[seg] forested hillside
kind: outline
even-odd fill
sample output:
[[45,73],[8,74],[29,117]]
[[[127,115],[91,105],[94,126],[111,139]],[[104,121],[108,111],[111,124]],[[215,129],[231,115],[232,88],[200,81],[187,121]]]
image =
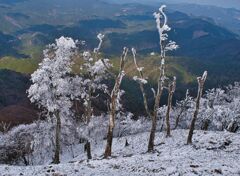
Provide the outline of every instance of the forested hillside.
[[134,3],[126,4],[105,3],[99,0],[81,1],[74,0],[46,1],[21,0],[11,1],[0,0],[0,16],[5,24],[0,26],[0,97],[0,175],[51,175],[55,176],[68,175],[76,176],[81,175],[212,175],[240,175],[240,152],[240,88],[239,71],[240,53],[238,47],[240,43],[239,35],[229,28],[218,25],[214,19],[186,14],[178,11],[168,10],[166,4],[157,9],[153,6]]

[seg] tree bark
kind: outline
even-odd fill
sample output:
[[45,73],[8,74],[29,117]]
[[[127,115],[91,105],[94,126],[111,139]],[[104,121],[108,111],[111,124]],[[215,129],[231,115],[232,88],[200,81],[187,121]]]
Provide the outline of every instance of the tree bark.
[[[139,81],[139,84],[143,99],[144,107],[146,112],[150,119],[152,116],[149,110],[147,98],[146,93],[144,87],[144,85],[142,81]],[[139,77],[143,80],[145,79],[144,76],[142,69],[138,66],[136,58],[136,51],[133,47],[132,49],[132,52],[135,66],[137,71],[138,71]]]
[[55,152],[53,162],[55,164],[59,164],[60,162],[60,150],[61,150],[60,146],[60,142],[61,128],[61,120],[59,111],[58,110],[55,114],[56,118],[56,126],[55,141]]
[[107,158],[111,156],[112,152],[113,131],[113,130],[115,126],[115,121],[117,101],[118,95],[120,91],[120,87],[124,74],[125,76],[124,70],[126,58],[128,51],[128,49],[126,48],[124,48],[121,58],[119,71],[118,75],[115,80],[115,84],[113,89],[111,93],[111,97],[110,110],[109,124],[107,136],[107,142],[104,155],[104,158]]
[[88,91],[87,105],[86,110],[86,116],[85,114],[86,118],[86,120],[85,118],[87,125],[89,123],[92,115],[92,90],[91,86],[89,86]]
[[170,137],[171,136],[170,121],[170,113],[171,105],[172,97],[172,93],[169,93],[168,98],[168,103],[166,117],[166,137]]
[[192,144],[192,140],[193,132],[195,127],[195,123],[197,118],[198,113],[198,109],[196,109],[194,113],[193,119],[192,119],[191,123],[188,137],[187,142],[187,144]]
[[109,125],[107,136],[107,143],[104,155],[104,158],[109,158],[107,157],[111,156],[112,148],[113,132],[113,128],[110,126]]
[[87,153],[87,157],[88,159],[92,159],[91,150],[91,144],[87,139],[85,146],[84,145],[85,150]]
[[201,130],[207,131],[210,123],[210,120],[206,119],[205,121],[204,119],[202,126],[201,125]]
[[125,143],[125,147],[129,146],[128,140],[126,138]]
[[[158,79],[158,85],[157,92],[154,91],[154,96],[155,100],[153,112],[151,113],[149,112],[145,94],[144,91],[143,87],[140,83],[140,87],[143,95],[144,101],[145,109],[149,117],[150,116],[152,119],[152,125],[149,139],[148,148],[148,152],[152,152],[154,149],[154,144],[155,136],[157,121],[157,115],[160,103],[160,101],[162,93],[164,87],[165,77],[165,58],[166,50],[165,39],[163,39],[163,32],[166,30],[162,28],[167,24],[167,17],[165,13],[163,12],[164,6],[162,6],[159,10],[160,12],[161,13],[155,16],[160,39],[159,43],[160,45],[161,56],[161,60],[160,71]],[[135,54],[136,56],[135,48],[133,51],[134,61],[137,69],[139,73],[141,78],[143,79],[142,68],[139,68],[136,62]],[[163,23],[161,26],[160,16],[164,17],[163,18]]]
[[116,107],[116,103],[117,95],[119,91],[121,80],[120,76],[119,76],[116,81],[115,86],[111,95],[110,113],[109,126],[107,136],[107,143],[105,151],[104,158],[109,158],[107,157],[111,156],[112,146],[113,135],[113,131],[115,124]]
[[[86,102],[87,100],[87,104],[85,108],[85,119],[84,119],[86,124],[88,125],[89,124],[93,113],[92,108],[92,93],[93,91],[91,85],[89,85],[88,88],[88,96]],[[92,159],[91,148],[91,142],[87,139],[85,146],[84,147],[86,153],[87,151],[87,157],[88,159]],[[88,135],[90,135],[90,131],[88,127],[87,131],[88,129]]]
[[182,108],[178,116],[177,116],[174,129],[178,129],[177,128],[179,124],[180,118],[183,112],[184,112],[184,108]]
[[195,126],[195,122],[196,122],[199,111],[200,105],[200,101],[202,96],[204,84],[206,80],[207,74],[207,72],[205,71],[202,77],[198,77],[198,93],[196,101],[196,105],[195,110],[192,121],[191,122],[190,128],[187,140],[187,144],[192,144],[192,139]]
[[[158,93],[156,96],[154,93],[155,102],[154,109],[153,113],[150,112],[148,106],[147,97],[145,92],[144,85],[142,81],[139,81],[139,84],[143,99],[144,107],[147,114],[152,120],[152,124],[150,134],[148,145],[148,152],[152,152],[154,149],[154,145],[155,135],[157,123],[157,111],[159,107],[160,100],[162,92],[162,78],[164,71],[163,62],[161,62],[160,72],[158,84]],[[136,58],[136,51],[133,47],[132,51],[134,62],[136,68],[138,72],[140,78],[143,80],[145,79],[144,76],[142,69],[138,66]]]
[[148,152],[153,152],[154,148],[154,142],[155,138],[156,126],[157,125],[156,122],[157,124],[156,120],[156,116],[152,116],[152,125],[149,139],[148,148]]
[[154,149],[154,143],[156,130],[157,120],[157,114],[159,106],[162,93],[163,89],[162,83],[159,83],[157,96],[155,97],[155,101],[154,110],[152,118],[152,124],[149,140],[148,148],[148,152],[152,152]]
[[152,152],[154,149],[154,143],[156,130],[157,120],[157,116],[158,110],[160,103],[161,98],[163,90],[163,86],[165,79],[165,69],[164,64],[165,60],[163,56],[161,60],[160,72],[158,80],[158,85],[157,94],[155,98],[154,111],[153,110],[152,122],[152,126],[150,134],[148,148],[148,152]]
[[237,122],[236,121],[232,121],[227,127],[227,131],[234,133],[236,133],[239,127]]
[[173,93],[175,92],[176,84],[176,79],[174,76],[174,81],[170,84],[169,85],[168,92],[169,90],[168,99],[168,103],[166,117],[166,137],[170,137],[171,135],[170,119],[170,112],[172,107],[172,103]]

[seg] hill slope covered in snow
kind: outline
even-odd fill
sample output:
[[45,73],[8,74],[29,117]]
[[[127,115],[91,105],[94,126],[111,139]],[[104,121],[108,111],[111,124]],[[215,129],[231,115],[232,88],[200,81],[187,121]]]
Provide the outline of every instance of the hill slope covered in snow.
[[[65,160],[63,164],[57,165],[33,166],[24,167],[18,166],[10,166],[4,165],[0,166],[0,170],[1,176],[23,175],[26,176],[34,175],[41,176],[49,175],[62,176],[97,175],[101,176],[108,175],[176,175],[174,176],[187,175],[192,176],[203,175],[207,176],[213,175],[238,176],[240,173],[240,135],[226,132],[197,131],[195,132],[193,145],[186,145],[187,131],[185,130],[174,130],[171,138],[165,138],[165,133],[156,133],[156,149],[154,153],[146,153],[146,144],[148,137],[148,133],[140,133],[138,134],[114,139],[113,144],[114,154],[112,158],[108,159],[102,159],[103,148],[100,144],[93,152],[93,160],[85,160],[82,154],[71,160]],[[129,146],[125,146],[126,139],[128,140]]]

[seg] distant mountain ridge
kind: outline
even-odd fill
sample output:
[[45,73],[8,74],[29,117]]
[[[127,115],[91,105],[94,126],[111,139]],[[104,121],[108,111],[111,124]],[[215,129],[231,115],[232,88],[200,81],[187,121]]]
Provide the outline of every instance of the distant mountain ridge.
[[[54,39],[63,35],[86,41],[90,49],[96,45],[96,35],[100,32],[107,33],[108,45],[104,46],[104,51],[110,54],[120,53],[123,46],[136,46],[141,52],[145,53],[158,50],[158,39],[153,17],[152,12],[156,10],[156,7],[147,6],[138,4],[121,5],[105,3],[100,0],[41,0],[21,0],[11,1],[0,0],[3,3],[18,3],[17,6],[11,4],[10,9],[0,11],[0,19],[3,18],[3,22],[0,25],[0,31],[7,27],[9,34],[4,33],[0,33],[0,56],[26,57],[30,53],[17,52],[23,48],[30,48],[40,46],[42,47],[47,44],[52,43]],[[176,55],[197,58],[214,59],[231,58],[238,57],[239,36],[232,33],[215,23],[212,19],[201,16],[197,17],[189,15],[191,10],[187,11],[188,15],[182,12],[185,9],[191,9],[191,7],[196,10],[195,14],[197,14],[197,8],[207,8],[207,6],[196,6],[184,5],[170,5],[170,9],[168,12],[170,25],[174,29],[169,38],[175,39],[181,47],[175,54]],[[176,11],[171,9],[180,9],[181,12]],[[226,12],[226,9],[222,9],[222,13]],[[216,8],[216,10],[221,11],[221,8]],[[89,11],[89,15],[83,12]],[[210,15],[215,16],[213,13],[209,12]],[[210,10],[214,8],[209,6]],[[237,9],[234,13],[238,13]],[[119,45],[115,45],[116,41]],[[199,13],[204,10],[199,10]],[[42,14],[40,17],[38,14]]]
[[[121,5],[105,3],[95,0],[38,0],[16,1],[9,2],[0,0],[0,2],[5,2],[5,6],[0,3],[0,59],[0,68],[6,68],[23,73],[28,74],[35,70],[42,58],[42,51],[45,46],[61,36],[65,36],[86,41],[85,50],[92,49],[99,43],[95,36],[100,32],[104,33],[105,37],[102,50],[104,56],[110,58],[115,63],[124,46],[136,48],[142,65],[146,65],[146,71],[150,71],[149,77],[153,80],[153,87],[156,79],[157,69],[153,70],[159,62],[157,53],[159,53],[159,37],[154,18],[152,14],[158,9],[158,6],[148,6],[137,3],[125,4]],[[240,53],[239,49],[240,43],[239,35],[232,32],[213,19],[197,13],[191,14],[190,10],[184,13],[185,6],[176,10],[170,7],[167,11],[169,19],[169,25],[173,29],[169,35],[169,39],[176,41],[180,48],[167,61],[169,74],[178,76],[178,90],[174,96],[179,97],[184,96],[186,88],[191,88],[193,93],[196,86],[196,76],[201,74],[205,70],[209,70],[209,76],[206,86],[210,88],[231,83],[234,81],[239,81]],[[26,92],[29,83],[28,76],[11,71],[3,70],[0,75],[0,113],[4,119],[12,117],[17,118],[22,118],[17,114],[25,110],[29,113],[25,116],[31,117],[35,112],[33,107],[29,107],[29,103],[27,99]],[[130,110],[139,105],[140,99],[138,85],[129,78],[125,80],[124,87],[126,90],[127,99],[131,99],[131,105],[127,106]],[[128,74],[134,69],[132,65],[128,65]],[[155,56],[151,57],[148,55],[155,51]],[[224,9],[220,13],[224,13],[228,10]],[[16,112],[12,115],[10,112]]]
[[182,3],[187,4],[206,5],[214,5],[218,7],[231,8],[233,8],[240,9],[240,4],[239,0],[210,0],[212,1],[206,0],[120,0],[122,1],[116,0],[103,0],[103,1],[111,3],[120,3],[118,4],[127,3],[141,3],[149,5],[163,3],[169,3],[174,4],[178,3],[178,4]]
[[10,4],[13,5],[11,4],[21,3],[29,0],[0,0],[0,4]]
[[[170,25],[173,29],[171,33],[169,38],[174,40],[181,46],[173,55],[180,56],[190,57],[207,60],[216,59],[220,60],[224,58],[233,59],[240,59],[239,51],[238,47],[240,43],[239,36],[209,21],[207,21],[203,18],[199,18],[191,17],[181,12],[174,12],[168,13]],[[114,46],[114,43],[118,42],[118,46],[105,49],[109,52],[119,52],[123,46],[132,46],[136,47],[139,51],[145,53],[149,53],[152,51],[159,52],[158,41],[158,35],[157,31],[154,27],[153,29],[139,31],[127,34],[123,33],[112,33],[107,36],[112,44],[111,46]],[[138,16],[131,16],[131,21],[135,20],[133,19],[139,20]],[[145,15],[147,16],[141,16],[142,20],[146,19],[151,16]]]
[[169,4],[169,8],[183,12],[189,15],[193,15],[197,17],[207,17],[212,18],[215,22],[216,24],[231,30],[236,33],[239,34],[240,34],[240,10],[239,10],[232,8],[224,8],[213,6],[202,5],[190,4]]

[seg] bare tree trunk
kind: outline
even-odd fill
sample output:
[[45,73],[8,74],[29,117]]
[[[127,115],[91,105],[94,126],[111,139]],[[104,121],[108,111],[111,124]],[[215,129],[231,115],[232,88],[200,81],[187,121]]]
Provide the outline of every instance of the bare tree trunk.
[[[115,118],[116,108],[115,110],[116,106],[116,98],[118,97],[115,97],[115,93],[114,92],[111,100],[111,106],[110,104],[111,110],[109,122],[109,126],[107,136],[107,143],[105,151],[104,158],[106,158],[110,156],[111,156],[112,146],[113,134],[113,130],[115,126]],[[120,87],[120,84],[119,85]]]
[[168,103],[166,117],[166,137],[170,137],[171,136],[170,121],[170,115],[171,105],[172,97],[172,93],[169,92],[168,99]]
[[29,162],[26,157],[27,156],[22,156],[23,161],[25,165],[25,166],[29,166]]
[[197,117],[199,109],[199,107],[196,107],[193,118],[191,122],[189,133],[187,141],[187,144],[192,144],[192,139],[193,133],[195,126],[195,124]]
[[142,93],[144,105],[145,110],[148,116],[152,119],[152,123],[149,140],[148,147],[148,152],[152,152],[154,149],[154,145],[155,135],[157,123],[157,113],[159,106],[160,100],[162,93],[163,89],[162,82],[162,76],[164,72],[163,69],[164,69],[163,64],[163,62],[162,62],[160,70],[160,75],[158,83],[158,94],[153,96],[155,96],[155,100],[154,111],[152,115],[149,110],[148,105],[147,99],[144,87],[144,83],[141,81],[145,80],[143,73],[142,68],[139,67],[136,60],[136,50],[133,48],[132,50],[135,66],[139,74],[139,76],[141,80],[139,81],[139,85]]
[[202,77],[198,77],[198,93],[196,101],[196,105],[195,110],[192,121],[191,122],[190,128],[187,140],[187,144],[192,144],[192,138],[195,126],[195,122],[196,122],[199,111],[200,106],[200,102],[202,95],[205,81],[206,81],[207,76],[207,72],[205,71]]
[[[150,134],[148,148],[148,152],[152,152],[154,149],[154,144],[156,128],[157,118],[158,109],[160,104],[160,101],[162,94],[164,86],[165,78],[165,49],[164,42],[162,39],[162,32],[161,28],[160,19],[155,21],[157,21],[159,20],[159,24],[158,21],[157,24],[159,32],[160,41],[159,41],[161,53],[161,64],[159,70],[160,68],[160,73],[158,79],[158,84],[157,93],[155,96],[155,101],[153,113],[152,120],[152,126]],[[167,22],[167,18],[164,12],[162,10],[161,12],[164,18],[164,24],[168,23]]]
[[178,116],[177,116],[174,129],[178,129],[177,128],[179,124],[180,118],[183,112],[184,112],[184,108],[182,108]]
[[60,146],[60,142],[61,128],[61,120],[59,111],[58,110],[55,114],[56,118],[56,127],[55,142],[55,152],[53,162],[55,164],[59,164],[60,162],[60,150],[61,150]]
[[[152,152],[154,149],[154,143],[156,130],[157,120],[158,108],[159,110],[160,102],[164,86],[163,88],[163,86],[165,79],[165,68],[164,64],[165,64],[164,54],[162,54],[160,70],[160,72],[158,80],[158,86],[157,93],[155,97],[154,112],[153,111],[152,122],[152,126],[150,134],[148,148],[148,152]],[[162,49],[163,51],[163,48]]]
[[[139,84],[143,99],[144,105],[145,110],[147,114],[149,117],[150,119],[152,116],[149,110],[147,98],[146,93],[144,87],[144,83],[141,81],[139,81]],[[144,75],[142,70],[143,69],[139,67],[137,63],[136,56],[136,51],[133,47],[132,49],[132,52],[135,66],[138,72],[140,79],[145,80]]]
[[207,131],[210,123],[210,120],[206,119],[201,123],[203,123],[201,127],[201,130]]
[[[177,47],[174,42],[167,44],[166,45],[167,35],[164,33],[170,30],[171,29],[167,27],[167,21],[167,17],[164,11],[165,6],[161,6],[159,9],[159,13],[154,13],[154,16],[156,19],[157,28],[159,33],[159,37],[160,41],[159,40],[161,55],[160,53],[161,59],[160,71],[158,79],[158,85],[157,92],[153,89],[155,101],[154,106],[153,113],[149,113],[148,104],[147,106],[146,96],[143,88],[143,84],[141,82],[144,81],[142,70],[144,68],[139,68],[136,62],[136,57],[135,59],[136,52],[134,48],[133,53],[135,65],[140,75],[140,87],[143,95],[145,109],[147,113],[152,119],[152,125],[149,139],[148,148],[148,152],[152,152],[154,149],[154,144],[155,136],[157,121],[158,110],[160,105],[160,101],[162,94],[164,86],[165,78],[165,57],[166,51],[176,49]],[[161,17],[163,18],[163,22],[161,24]],[[166,27],[168,28],[167,30]]]
[[87,125],[89,123],[92,115],[92,107],[91,103],[92,105],[91,100],[88,100],[88,105],[87,109],[86,120],[85,118]]
[[87,102],[86,113],[85,111],[86,115],[85,113],[86,118],[86,120],[85,118],[87,125],[89,123],[92,115],[92,90],[90,85],[88,88],[88,97]]
[[186,108],[187,105],[190,100],[189,93],[189,89],[188,91],[187,89],[186,94],[185,101],[184,99],[182,106],[181,104],[181,108],[180,112],[177,117],[176,120],[174,129],[176,129],[177,128],[179,124],[180,118],[181,117],[183,113]]
[[156,116],[152,116],[152,124],[150,134],[148,146],[148,152],[152,152],[154,149],[154,144],[155,136],[157,121],[156,120]]
[[110,112],[111,110],[110,114],[109,125],[107,136],[107,143],[105,151],[104,158],[106,158],[110,156],[111,156],[112,146],[113,134],[113,130],[115,126],[116,107],[116,102],[117,96],[119,92],[120,87],[121,79],[119,76],[116,81],[115,86],[111,95]]
[[130,145],[127,139],[125,141],[125,147],[129,146]]
[[87,152],[87,157],[88,159],[92,159],[91,150],[91,144],[87,139],[87,141],[84,147],[86,152]]
[[170,85],[169,83],[168,92],[169,90],[168,99],[168,103],[166,117],[166,137],[170,137],[171,135],[170,119],[170,113],[172,106],[172,98],[175,91],[176,85],[176,79],[174,76],[174,79],[172,83]]
[[113,133],[113,127],[109,126],[107,136],[107,144],[105,149],[104,158],[106,158],[110,156],[111,156],[112,148]]
[[[85,110],[86,111],[85,114],[85,119],[86,117],[85,121],[87,125],[89,124],[92,116],[92,91],[91,84],[88,88],[88,93],[87,106]],[[88,159],[92,159],[91,148],[91,142],[87,139],[85,146],[85,150],[87,153],[87,157]],[[88,132],[90,136],[90,131],[88,127]]]
[[238,123],[235,121],[235,120],[231,122],[227,127],[227,131],[234,133],[236,133],[239,127]]
[[[151,117],[152,121],[152,123],[149,140],[148,147],[148,152],[152,152],[154,149],[154,145],[155,135],[157,123],[157,115],[161,97],[163,89],[164,77],[165,76],[164,71],[164,56],[163,58],[164,53],[163,53],[161,58],[161,62],[159,78],[158,79],[158,87],[156,96],[154,93],[154,95],[155,101],[153,113],[151,114],[148,107],[147,99],[146,94],[144,89],[144,85],[142,81],[139,81],[139,83],[143,98],[144,102],[144,106],[145,110],[149,117]],[[144,78],[142,70],[138,65],[136,59],[136,50],[134,49],[132,49],[133,56],[136,69],[137,69],[141,80],[144,80]],[[162,47],[161,49],[163,49]]]
[[125,75],[124,70],[126,58],[128,51],[128,49],[126,48],[124,48],[123,53],[121,57],[119,73],[115,80],[115,84],[113,89],[111,93],[110,113],[109,124],[107,136],[107,142],[104,155],[104,158],[108,158],[112,153],[112,146],[113,134],[113,130],[115,126],[115,121],[117,101],[118,95],[120,91],[120,87],[122,80],[123,76]]

